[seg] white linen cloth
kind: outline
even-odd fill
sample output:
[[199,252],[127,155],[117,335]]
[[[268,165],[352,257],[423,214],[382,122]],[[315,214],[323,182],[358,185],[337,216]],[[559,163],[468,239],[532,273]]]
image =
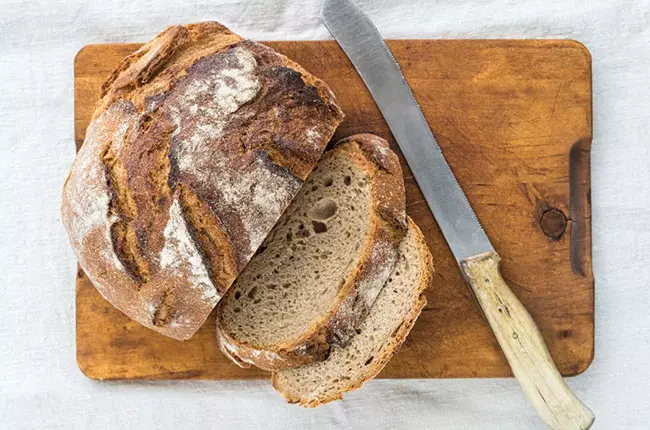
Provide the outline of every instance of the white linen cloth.
[[[265,428],[274,429],[337,428],[458,428],[505,429],[544,428],[514,379],[434,380],[377,380],[340,401],[311,411],[287,403],[265,382],[95,382],[81,375],[75,362],[74,281],[76,263],[59,218],[60,191],[73,158],[73,58],[84,44],[146,41],[171,24],[217,19],[244,36],[259,40],[330,39],[319,18],[319,1],[238,1],[110,0],[94,1],[34,0],[0,0],[0,305],[0,428],[120,429]],[[596,282],[596,359],[585,373],[567,382],[595,412],[597,429],[641,429],[650,427],[650,187],[650,84],[650,2],[644,1],[497,0],[430,1],[358,0],[386,38],[575,38],[586,44],[593,56],[594,136],[592,151],[593,260]]]

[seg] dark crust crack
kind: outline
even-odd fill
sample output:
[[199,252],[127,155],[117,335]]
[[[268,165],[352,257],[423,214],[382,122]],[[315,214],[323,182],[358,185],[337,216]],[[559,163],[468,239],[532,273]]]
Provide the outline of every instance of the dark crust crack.
[[189,40],[189,32],[185,27],[178,25],[169,28],[158,35],[151,41],[123,60],[119,67],[113,72],[102,86],[100,96],[101,98],[107,95],[109,91],[126,90],[147,83],[161,69],[177,48],[181,46]]
[[219,294],[223,294],[236,278],[238,271],[237,263],[234,257],[236,253],[230,239],[221,222],[205,203],[198,196],[191,188],[183,184],[178,184],[180,204],[192,238],[202,256],[202,260],[208,267],[209,275]]
[[172,291],[167,290],[163,293],[162,298],[155,311],[153,317],[152,324],[159,327],[164,326],[171,322],[174,316],[175,312],[175,305],[176,299],[175,295]]
[[110,195],[109,212],[108,217],[118,219],[110,227],[110,237],[114,252],[124,268],[128,276],[137,284],[142,284],[150,281],[149,265],[142,255],[142,250],[130,222],[137,217],[137,208],[127,184],[127,174],[122,162],[112,150],[112,141],[102,155],[102,159],[107,186]]

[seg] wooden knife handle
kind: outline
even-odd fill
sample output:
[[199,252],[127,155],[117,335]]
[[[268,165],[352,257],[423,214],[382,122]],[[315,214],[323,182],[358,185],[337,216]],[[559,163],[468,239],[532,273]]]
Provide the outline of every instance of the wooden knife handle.
[[499,268],[500,256],[495,252],[489,252],[461,261],[461,269],[472,289],[499,343],[514,374],[527,396],[533,404],[543,421],[552,429],[589,429],[594,421],[594,414],[573,393],[562,378],[550,355],[540,332],[530,315],[509,288],[500,274]]

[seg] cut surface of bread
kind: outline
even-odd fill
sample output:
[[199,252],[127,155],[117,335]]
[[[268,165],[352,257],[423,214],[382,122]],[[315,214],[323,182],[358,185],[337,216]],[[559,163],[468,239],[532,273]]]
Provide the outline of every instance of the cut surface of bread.
[[[239,364],[247,363],[271,370],[324,359],[331,344],[344,344],[372,304],[397,260],[397,250],[404,233],[404,193],[402,177],[397,158],[389,149],[385,140],[373,136],[365,135],[350,138],[326,154],[244,271],[226,294],[218,308],[217,333],[221,349]],[[394,195],[390,198],[377,199],[379,195]],[[378,163],[374,157],[383,157]]]
[[360,387],[379,373],[401,346],[427,301],[422,292],[430,284],[433,272],[431,254],[420,231],[413,221],[409,219],[409,230],[400,247],[400,257],[390,277],[366,317],[360,325],[356,334],[345,347],[333,346],[327,360],[293,368],[274,372],[272,379],[274,387],[291,403],[299,403],[303,406],[313,407],[342,398],[342,394]]

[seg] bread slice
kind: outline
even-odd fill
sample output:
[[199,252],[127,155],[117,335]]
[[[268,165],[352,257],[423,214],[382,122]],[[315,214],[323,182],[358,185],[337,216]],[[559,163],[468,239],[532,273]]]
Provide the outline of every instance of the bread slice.
[[426,299],[422,293],[431,281],[433,272],[431,255],[420,231],[413,221],[409,219],[409,230],[400,247],[400,256],[391,276],[381,291],[369,313],[359,327],[358,332],[345,347],[333,347],[327,360],[307,365],[275,372],[272,377],[273,386],[291,403],[299,403],[303,406],[314,407],[342,398],[343,393],[360,388],[364,383],[377,375],[399,349],[426,303]]
[[404,186],[398,157],[389,149],[386,141],[376,136],[365,134],[353,136],[338,143],[333,150],[327,152],[283,216],[278,222],[257,253],[219,304],[217,315],[217,335],[221,350],[240,365],[253,364],[269,371],[325,359],[331,345],[344,345],[372,305],[398,258],[398,247],[406,231]]
[[263,45],[243,39],[216,22],[172,26],[124,59],[104,84],[94,114],[63,190],[62,219],[81,266],[103,297],[135,321],[174,339],[189,339],[203,323],[293,199],[324,151],[343,115],[327,85],[284,56]]

